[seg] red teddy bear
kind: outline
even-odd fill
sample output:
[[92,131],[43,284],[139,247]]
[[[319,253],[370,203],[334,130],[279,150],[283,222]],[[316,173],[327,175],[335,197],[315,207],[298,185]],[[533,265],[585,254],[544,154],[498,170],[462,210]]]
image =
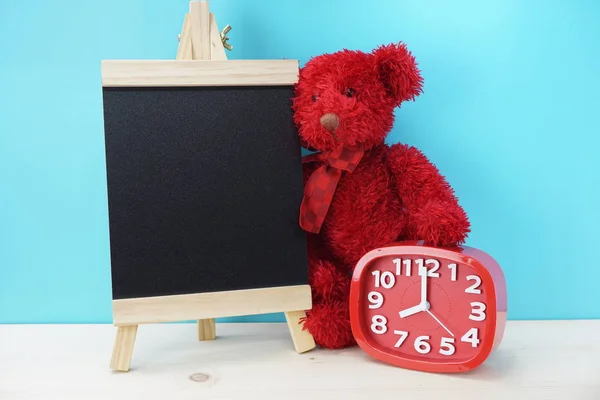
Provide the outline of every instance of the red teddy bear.
[[303,146],[317,152],[303,158],[305,190],[300,213],[300,225],[308,232],[309,274],[314,307],[306,314],[305,327],[324,348],[340,348],[355,344],[349,321],[349,284],[353,269],[359,259],[370,250],[400,240],[423,240],[434,245],[451,246],[463,243],[470,229],[467,217],[449,185],[433,164],[416,148],[401,144],[387,146],[384,142],[393,125],[395,108],[421,94],[422,80],[415,59],[402,43],[376,48],[372,53],[345,50],[312,58],[301,70],[293,104],[295,120]]

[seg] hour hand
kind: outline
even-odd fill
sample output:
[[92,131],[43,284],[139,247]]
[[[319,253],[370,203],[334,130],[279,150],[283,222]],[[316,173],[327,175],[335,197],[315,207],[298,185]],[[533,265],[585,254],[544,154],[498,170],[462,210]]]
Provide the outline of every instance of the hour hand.
[[415,314],[425,310],[426,306],[423,304],[419,304],[415,306],[404,310],[399,312],[399,314],[400,318],[404,318]]

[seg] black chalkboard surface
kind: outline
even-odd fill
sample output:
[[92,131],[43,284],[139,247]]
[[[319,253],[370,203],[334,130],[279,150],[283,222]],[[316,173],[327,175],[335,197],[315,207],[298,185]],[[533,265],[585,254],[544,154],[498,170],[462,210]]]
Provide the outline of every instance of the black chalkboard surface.
[[295,342],[299,334],[297,325],[312,304],[309,284],[305,234],[299,226],[298,219],[303,190],[300,143],[292,116],[292,99],[298,75],[298,62],[291,60],[238,61],[162,60],[102,61],[102,88],[106,161],[113,310],[113,324],[122,327],[133,327],[139,324],[196,319],[202,322],[219,317],[284,312]]
[[293,88],[286,86],[266,87],[157,87],[153,88],[111,87],[103,89],[113,297],[118,299],[308,284],[305,235],[298,225],[298,211],[302,196],[301,157],[299,140],[292,119],[291,102]]

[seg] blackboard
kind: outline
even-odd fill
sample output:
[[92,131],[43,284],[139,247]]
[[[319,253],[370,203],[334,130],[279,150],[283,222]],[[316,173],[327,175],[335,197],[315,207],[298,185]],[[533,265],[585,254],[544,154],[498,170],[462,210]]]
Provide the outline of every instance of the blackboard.
[[297,223],[302,194],[301,150],[297,132],[292,119],[293,85],[269,86],[126,87],[103,87],[103,97],[112,290],[113,299],[122,299],[308,284],[305,234]]

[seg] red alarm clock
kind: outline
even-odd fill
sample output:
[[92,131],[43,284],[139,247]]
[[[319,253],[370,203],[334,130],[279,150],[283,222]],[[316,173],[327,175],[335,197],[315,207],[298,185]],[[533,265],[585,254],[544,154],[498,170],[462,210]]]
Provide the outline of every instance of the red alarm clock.
[[432,372],[460,372],[473,369],[481,365],[500,343],[505,329],[507,306],[506,282],[499,264],[489,254],[477,249],[464,246],[452,249],[427,246],[421,241],[397,243],[368,252],[356,265],[351,283],[350,302],[350,315],[353,334],[359,346],[372,357],[403,368]]

